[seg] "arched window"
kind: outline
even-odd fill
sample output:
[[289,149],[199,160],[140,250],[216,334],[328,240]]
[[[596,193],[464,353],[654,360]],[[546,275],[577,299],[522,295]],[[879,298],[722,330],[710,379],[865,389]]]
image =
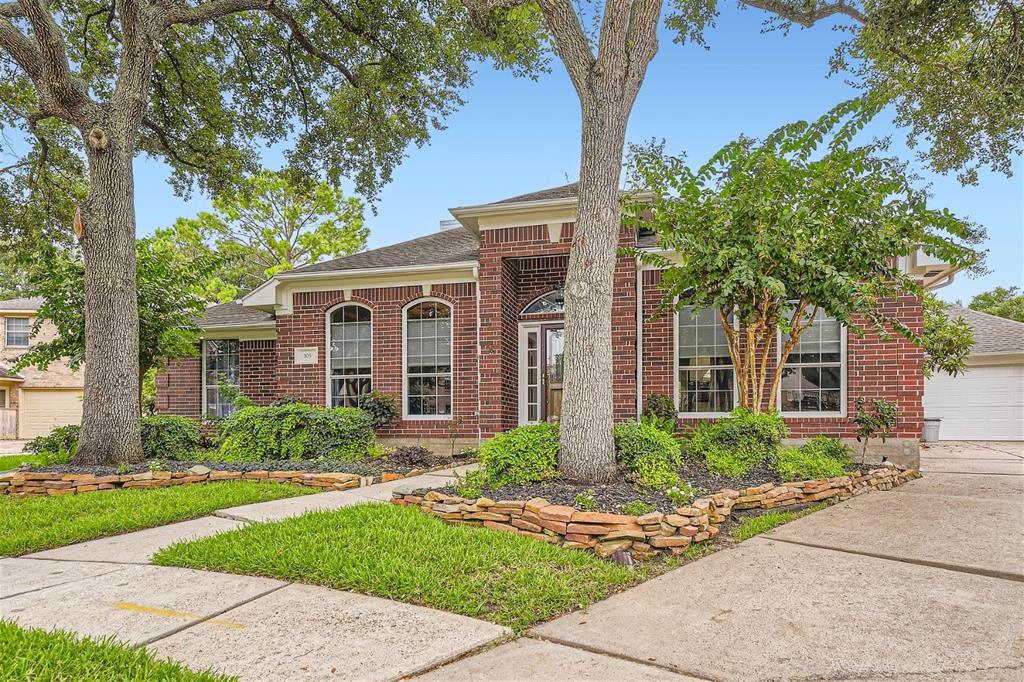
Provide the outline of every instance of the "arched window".
[[450,306],[440,301],[428,300],[411,304],[405,310],[405,416],[414,418],[435,417],[446,417],[452,415],[452,311]]
[[557,288],[536,298],[524,308],[523,314],[540,313],[558,313],[564,311],[564,292],[562,288]]
[[372,387],[372,326],[370,309],[358,304],[346,304],[333,309],[329,314],[329,328],[330,338],[328,372],[329,379],[330,403],[332,407],[356,407],[360,396],[370,392]]

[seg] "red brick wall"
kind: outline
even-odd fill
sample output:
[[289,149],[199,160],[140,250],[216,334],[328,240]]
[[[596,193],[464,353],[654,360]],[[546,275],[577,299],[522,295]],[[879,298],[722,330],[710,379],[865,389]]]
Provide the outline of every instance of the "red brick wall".
[[199,419],[201,415],[202,388],[201,390],[201,357],[195,356],[170,362],[165,370],[158,373],[156,377],[156,413],[176,415]]
[[274,340],[241,340],[239,346],[239,387],[242,393],[259,405],[267,405],[277,399],[276,379],[277,361],[276,344]]
[[[846,416],[786,418],[792,437],[809,437],[823,434],[834,437],[855,437],[856,430],[850,419],[856,412],[855,402],[859,396],[869,400],[880,398],[896,403],[900,413],[899,423],[893,437],[919,438],[923,424],[923,350],[899,335],[893,334],[886,340],[876,333],[870,333],[861,338],[851,331],[847,335],[846,376]],[[645,271],[644,276],[644,364],[643,389],[645,397],[655,392],[673,396],[675,389],[674,315],[667,314],[656,320],[650,320],[662,298],[660,271]],[[909,296],[885,301],[878,306],[885,315],[897,318],[919,334],[923,329],[923,314],[920,302],[916,297]],[[691,424],[698,420],[681,420]]]

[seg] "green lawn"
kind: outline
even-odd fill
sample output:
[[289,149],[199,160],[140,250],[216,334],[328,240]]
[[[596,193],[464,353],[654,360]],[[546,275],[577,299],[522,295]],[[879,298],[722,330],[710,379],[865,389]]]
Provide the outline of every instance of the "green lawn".
[[205,672],[195,672],[172,662],[155,660],[145,649],[127,647],[110,639],[98,640],[77,637],[64,631],[49,632],[41,629],[25,630],[8,621],[0,620],[0,678],[7,680],[30,680],[34,682],[106,682],[112,680],[127,682],[141,681],[154,682],[228,682],[238,678]]
[[26,497],[0,496],[0,556],[12,556],[208,515],[215,510],[245,504],[272,500],[318,492],[314,489],[286,484],[232,481],[152,489],[124,489],[68,495],[40,497]]
[[352,590],[492,621],[521,631],[532,624],[587,605],[625,587],[641,582],[663,568],[654,562],[633,571],[602,560],[590,553],[562,548],[530,538],[487,529],[449,525],[414,508],[371,503],[328,512],[314,512],[278,522],[255,524],[200,540],[175,544],[158,552],[153,563],[263,576]]
[[16,468],[25,462],[37,463],[39,460],[38,456],[27,454],[15,454],[11,455],[0,455],[0,472],[11,470]]
[[736,540],[741,542],[757,535],[764,533],[798,518],[818,511],[826,507],[827,503],[820,503],[798,512],[771,512],[743,519],[733,530],[731,535]]

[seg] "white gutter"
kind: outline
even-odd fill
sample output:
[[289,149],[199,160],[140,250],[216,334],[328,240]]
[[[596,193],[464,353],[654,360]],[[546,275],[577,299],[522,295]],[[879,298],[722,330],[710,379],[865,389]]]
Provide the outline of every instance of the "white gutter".
[[482,325],[480,309],[481,303],[481,290],[479,282],[479,274],[477,269],[474,269],[474,275],[475,281],[474,285],[476,297],[476,338],[477,360],[477,382],[476,386],[477,398],[477,445],[480,446],[482,442],[482,408],[481,389],[482,375],[481,362],[482,358],[481,331]]
[[643,275],[642,264],[639,258],[636,258],[636,280],[635,285],[636,307],[636,399],[637,422],[641,420],[643,411],[643,285],[642,281]]
[[289,281],[295,280],[318,279],[327,279],[343,277],[376,274],[389,274],[465,268],[479,266],[479,261],[463,261],[451,263],[381,268],[368,268],[327,271],[284,273],[276,275],[273,279]]

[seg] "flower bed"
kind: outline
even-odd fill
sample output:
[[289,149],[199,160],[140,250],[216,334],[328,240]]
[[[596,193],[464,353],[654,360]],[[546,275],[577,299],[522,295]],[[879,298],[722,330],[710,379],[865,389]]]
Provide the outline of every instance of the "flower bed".
[[678,554],[691,544],[707,541],[718,535],[722,526],[734,510],[773,509],[830,500],[844,500],[872,490],[887,490],[920,476],[917,471],[887,464],[866,472],[830,478],[784,483],[771,482],[738,490],[725,488],[712,495],[700,497],[670,513],[656,511],[639,516],[580,510],[568,505],[552,504],[540,496],[527,500],[495,500],[485,497],[469,499],[437,490],[400,488],[393,493],[392,503],[405,506],[413,505],[450,523],[480,526],[527,536],[566,547],[590,550],[605,558],[618,551],[629,551],[636,559],[652,559],[660,552]]

